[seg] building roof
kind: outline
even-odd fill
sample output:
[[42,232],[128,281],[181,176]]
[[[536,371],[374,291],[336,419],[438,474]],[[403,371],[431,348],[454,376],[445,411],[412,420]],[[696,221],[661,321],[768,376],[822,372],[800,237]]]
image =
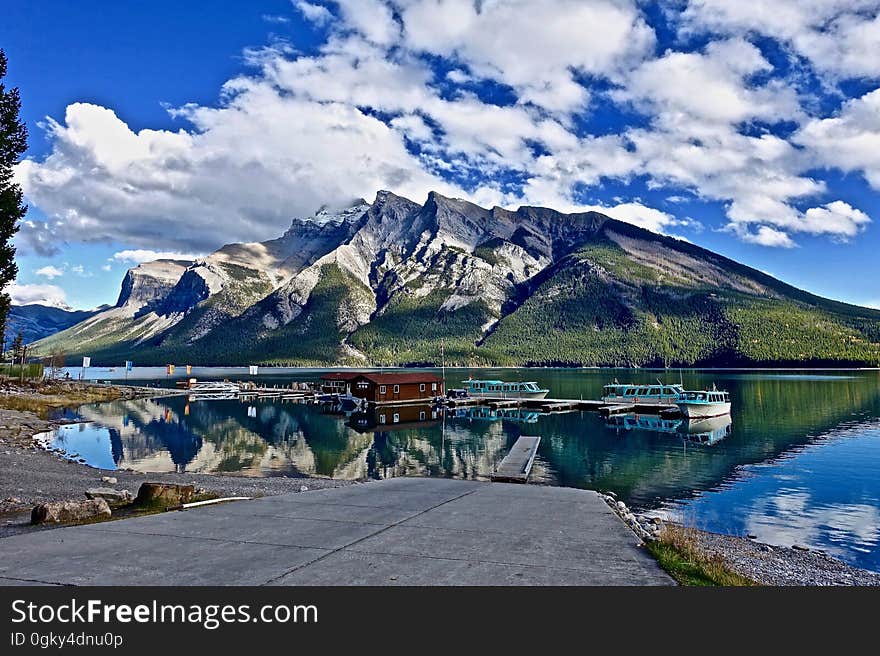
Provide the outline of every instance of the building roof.
[[437,375],[425,372],[399,372],[383,373],[363,372],[356,377],[362,377],[376,384],[397,384],[420,383],[441,383],[442,379]]
[[347,371],[345,372],[329,372],[321,375],[321,380],[337,380],[348,381],[353,379],[357,377],[362,374],[362,372],[354,371]]

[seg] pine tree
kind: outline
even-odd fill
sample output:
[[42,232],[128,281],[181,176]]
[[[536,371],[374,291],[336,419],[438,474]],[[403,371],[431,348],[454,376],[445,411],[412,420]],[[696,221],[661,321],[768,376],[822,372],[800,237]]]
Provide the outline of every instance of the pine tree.
[[5,330],[6,320],[10,305],[10,298],[6,290],[7,285],[13,281],[18,273],[15,261],[15,248],[11,241],[18,228],[18,222],[24,218],[26,209],[21,188],[13,182],[13,168],[27,149],[27,127],[19,120],[20,106],[20,96],[18,88],[6,89],[3,80],[7,71],[7,59],[4,51],[0,49],[0,334]]

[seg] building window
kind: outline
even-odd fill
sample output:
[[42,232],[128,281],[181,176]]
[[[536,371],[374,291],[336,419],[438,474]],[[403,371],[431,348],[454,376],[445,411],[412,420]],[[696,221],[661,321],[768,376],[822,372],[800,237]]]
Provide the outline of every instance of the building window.
[[386,416],[384,413],[379,415],[379,423],[381,424],[385,424],[386,422]]
[[436,391],[437,389],[437,383],[432,383],[432,388],[431,386],[432,391]]
[[393,388],[393,392],[394,394],[398,394],[400,390],[400,386],[398,385],[394,385]]
[[425,411],[420,411],[419,418],[420,420],[424,420],[426,419],[426,415]]
[[382,394],[386,394],[386,387],[385,385],[381,385],[379,388],[379,393]]
[[399,423],[400,417],[398,413],[394,413],[393,416],[393,423]]
[[419,390],[420,392],[424,392],[426,388],[424,383],[422,383],[421,385],[420,383]]

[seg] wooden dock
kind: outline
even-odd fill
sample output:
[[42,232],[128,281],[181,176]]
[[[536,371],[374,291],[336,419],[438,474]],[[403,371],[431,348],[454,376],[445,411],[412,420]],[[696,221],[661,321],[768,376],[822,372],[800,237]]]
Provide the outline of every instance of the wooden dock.
[[520,436],[508,454],[503,458],[496,471],[491,477],[493,481],[517,483],[526,483],[530,474],[541,438],[537,436]]

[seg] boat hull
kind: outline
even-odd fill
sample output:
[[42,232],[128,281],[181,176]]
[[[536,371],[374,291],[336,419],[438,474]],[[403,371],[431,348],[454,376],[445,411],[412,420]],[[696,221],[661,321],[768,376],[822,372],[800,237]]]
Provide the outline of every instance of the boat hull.
[[684,402],[678,402],[677,405],[683,416],[689,418],[705,418],[718,417],[729,414],[731,410],[731,402],[725,402],[700,403]]
[[550,390],[541,390],[533,392],[525,391],[507,391],[503,392],[491,391],[476,391],[468,390],[468,396],[474,398],[509,399],[534,399],[538,400],[546,398]]

